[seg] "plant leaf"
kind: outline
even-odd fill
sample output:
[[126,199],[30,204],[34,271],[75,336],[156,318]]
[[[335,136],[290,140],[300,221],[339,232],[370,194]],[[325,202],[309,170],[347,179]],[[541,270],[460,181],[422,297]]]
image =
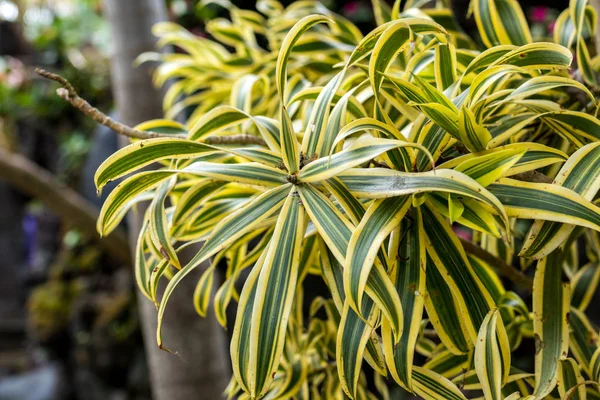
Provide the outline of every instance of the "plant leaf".
[[558,379],[558,367],[559,359],[567,356],[569,345],[569,335],[568,318],[570,298],[570,286],[562,282],[561,275],[562,253],[555,252],[545,258],[541,259],[538,263],[534,279],[533,300],[534,330],[536,337],[535,377],[536,385],[534,393],[537,398],[542,398],[549,394],[555,387]]
[[[572,190],[591,202],[600,188],[600,143],[592,143],[581,148],[571,156],[558,173],[554,183]],[[547,221],[535,221],[529,231],[519,256],[537,259],[544,257],[561,245],[576,226]]]
[[[419,331],[419,327],[423,311],[425,291],[425,280],[426,260],[424,232],[420,213],[418,208],[412,208],[407,216],[410,220],[401,223],[400,227],[395,232],[396,239],[389,242],[397,244],[397,260],[390,276],[399,294],[404,313],[402,335],[398,343],[394,342],[391,329],[386,320],[382,324],[382,336],[384,347],[384,354],[390,373],[394,380],[407,389],[412,390],[412,372],[414,353]],[[393,255],[390,251],[390,258],[394,259]]]
[[502,319],[498,318],[500,314],[498,309],[494,309],[489,312],[482,324],[478,335],[475,347],[474,364],[486,399],[496,400],[503,399],[501,388],[508,377],[510,366],[510,347]]
[[163,315],[171,295],[182,279],[202,263],[218,252],[232,244],[238,239],[255,228],[272,214],[279,209],[290,191],[291,184],[286,184],[272,189],[262,194],[224,219],[216,226],[200,251],[179,271],[172,278],[164,291],[158,312],[157,343],[162,349],[162,339],[161,332]]
[[305,228],[304,213],[303,207],[299,203],[292,192],[285,201],[281,211],[263,264],[257,282],[257,287],[253,307],[252,326],[250,331],[248,371],[251,378],[249,382],[249,392],[252,397],[259,397],[267,390],[279,365],[284,343],[288,320],[296,289],[301,244]]

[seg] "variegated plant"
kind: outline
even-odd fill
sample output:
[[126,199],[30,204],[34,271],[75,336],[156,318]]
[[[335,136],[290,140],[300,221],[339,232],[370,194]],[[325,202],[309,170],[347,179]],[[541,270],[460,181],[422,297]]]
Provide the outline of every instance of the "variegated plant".
[[[473,0],[471,5],[484,51],[459,29],[444,1],[408,0],[389,8],[382,0],[373,2],[378,27],[364,36],[353,24],[314,1],[300,1],[285,8],[275,0],[259,0],[256,12],[236,8],[225,0],[217,1],[232,17],[208,22],[207,29],[214,39],[200,38],[170,23],[155,27],[163,45],[174,44],[185,54],[145,54],[140,60],[161,59],[156,78],[158,85],[176,77],[163,102],[168,119],[144,122],[136,129],[158,133],[160,137],[135,142],[108,158],[96,173],[96,187],[128,175],[106,199],[97,228],[108,235],[134,203],[150,200],[137,244],[135,271],[141,292],[158,306],[158,344],[162,347],[161,322],[174,289],[192,270],[210,263],[198,282],[194,302],[199,314],[205,315],[212,297],[217,320],[225,326],[227,305],[238,302],[231,352],[234,377],[226,391],[237,398],[387,398],[385,377],[424,399],[466,399],[464,392],[487,399],[599,398],[600,354],[597,329],[584,314],[600,280],[600,209],[595,202],[600,185],[600,122],[596,117],[598,59],[591,59],[588,45],[596,27],[596,11],[583,0],[573,0],[556,23],[554,41],[534,43],[517,0]],[[519,354],[523,337],[536,342],[535,367],[525,372],[511,365],[511,355]],[[327,298],[305,299],[302,283],[308,274],[320,276],[330,289]],[[505,289],[502,278],[511,279],[532,293],[531,301]],[[191,261],[181,264],[178,252],[199,241],[204,244]],[[226,262],[225,279],[214,293],[216,265]],[[375,371],[374,385],[368,385],[363,360]],[[185,125],[172,120],[185,110],[191,111]],[[156,161],[163,167],[148,171],[139,169]],[[303,315],[302,304],[311,299],[310,315]],[[162,295],[157,293],[160,280],[169,281]],[[247,275],[240,294],[234,284]]]

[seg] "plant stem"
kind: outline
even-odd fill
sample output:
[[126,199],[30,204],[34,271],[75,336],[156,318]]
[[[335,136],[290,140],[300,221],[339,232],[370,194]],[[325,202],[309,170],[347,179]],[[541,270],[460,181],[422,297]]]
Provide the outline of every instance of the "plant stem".
[[496,268],[502,276],[512,281],[521,287],[531,292],[533,288],[533,281],[523,273],[487,251],[483,249],[479,246],[468,240],[460,238],[461,243],[467,253],[469,253],[487,263],[493,268]]
[[164,134],[153,132],[148,132],[135,129],[114,120],[96,108],[92,106],[84,99],[80,97],[74,88],[67,79],[57,74],[38,68],[36,68],[36,72],[41,76],[59,83],[62,87],[56,90],[57,95],[88,116],[98,123],[108,127],[119,134],[130,138],[141,139],[148,139],[162,137],[184,137],[180,135]]
[[549,184],[553,183],[553,179],[537,171],[533,170],[534,171],[529,171],[517,174],[510,177],[514,179],[527,182],[540,183],[549,183]]
[[[75,89],[67,79],[57,74],[47,71],[43,69],[37,68],[36,73],[43,77],[56,82],[63,86],[56,91],[57,95],[69,103],[74,107],[97,122],[111,129],[122,136],[135,139],[149,139],[165,137],[171,138],[176,137],[185,139],[185,135],[165,134],[148,131],[143,131],[130,127],[111,118],[98,109],[92,106],[84,99],[80,97]],[[265,141],[260,137],[244,134],[239,135],[221,136],[210,136],[204,139],[204,143],[218,145],[257,145],[266,146]]]

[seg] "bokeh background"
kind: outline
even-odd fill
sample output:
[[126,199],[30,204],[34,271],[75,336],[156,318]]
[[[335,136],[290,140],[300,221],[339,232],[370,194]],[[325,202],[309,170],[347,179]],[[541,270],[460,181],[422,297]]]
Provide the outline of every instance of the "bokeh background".
[[[93,233],[93,217],[103,202],[92,185],[95,168],[120,145],[114,132],[99,126],[55,95],[56,84],[35,75],[34,68],[41,67],[65,76],[92,105],[129,124],[160,115],[161,95],[151,85],[151,66],[134,69],[132,59],[138,51],[152,50],[154,43],[147,21],[167,19],[182,25],[197,35],[204,35],[204,21],[221,13],[220,7],[199,7],[196,0],[0,0],[0,400],[37,400],[216,399],[229,379],[227,335],[210,320],[196,322],[185,290],[170,322],[172,339],[179,335],[180,357],[157,350],[153,342],[154,306],[137,302],[125,233],[103,242]],[[521,1],[537,39],[550,36],[558,11],[568,6],[567,1]],[[374,25],[369,0],[355,1],[323,1],[329,8],[345,16],[367,33]],[[475,32],[474,23],[465,16],[469,1],[453,1],[457,19],[466,31]],[[253,1],[236,1],[241,8],[254,8]],[[391,392],[394,399],[407,398],[400,391]]]

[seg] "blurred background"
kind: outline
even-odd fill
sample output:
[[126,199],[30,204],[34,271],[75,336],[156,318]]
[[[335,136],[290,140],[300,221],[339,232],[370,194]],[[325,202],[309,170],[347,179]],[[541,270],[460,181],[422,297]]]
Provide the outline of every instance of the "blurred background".
[[[115,400],[136,399],[217,399],[230,378],[227,334],[218,327],[210,315],[205,321],[196,316],[190,301],[194,283],[180,290],[178,304],[168,315],[165,328],[168,341],[182,354],[178,356],[157,350],[154,342],[155,307],[147,301],[136,302],[126,229],[101,241],[94,232],[95,216],[109,190],[98,197],[92,182],[97,166],[120,145],[116,135],[80,113],[54,94],[57,85],[34,74],[37,66],[69,78],[83,99],[129,125],[161,116],[161,94],[151,85],[151,64],[135,69],[132,62],[139,53],[155,49],[155,39],[149,30],[154,22],[170,19],[198,35],[203,35],[203,21],[216,15],[221,8],[199,8],[194,0],[0,0],[0,400],[91,399]],[[368,31],[374,26],[369,0],[328,2],[324,4]],[[533,35],[539,38],[550,36],[558,11],[532,2],[521,2],[532,25]],[[454,1],[458,19],[466,30],[473,30],[473,24],[464,17],[468,1]],[[240,7],[254,8],[253,2],[237,1]],[[567,0],[554,4],[559,11],[567,6]]]

